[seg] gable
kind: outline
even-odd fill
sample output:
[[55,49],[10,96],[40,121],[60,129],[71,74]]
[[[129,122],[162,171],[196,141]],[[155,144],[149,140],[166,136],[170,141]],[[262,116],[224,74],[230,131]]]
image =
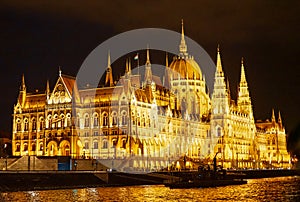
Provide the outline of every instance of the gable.
[[48,100],[48,104],[55,104],[64,103],[68,103],[72,102],[72,98],[71,93],[68,88],[68,87],[65,83],[62,77],[59,77],[53,90]]

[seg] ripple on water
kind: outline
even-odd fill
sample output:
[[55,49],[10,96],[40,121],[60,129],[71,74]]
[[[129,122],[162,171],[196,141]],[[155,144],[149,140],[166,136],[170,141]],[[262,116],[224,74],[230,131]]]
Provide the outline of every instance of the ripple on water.
[[0,193],[0,201],[13,201],[28,202],[26,201],[39,202],[58,201],[62,202],[66,201],[86,201],[90,202],[99,201],[175,201],[256,201],[300,201],[300,177],[280,177],[276,178],[269,178],[248,180],[248,184],[242,185],[230,186],[214,188],[173,189],[170,189],[161,185],[157,186],[142,186],[120,187],[93,188],[77,189],[56,190],[36,191],[2,193]]

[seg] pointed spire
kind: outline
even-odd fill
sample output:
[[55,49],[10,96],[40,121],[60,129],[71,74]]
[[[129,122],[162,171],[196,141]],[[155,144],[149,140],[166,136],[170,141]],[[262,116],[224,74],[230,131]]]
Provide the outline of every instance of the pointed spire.
[[61,76],[62,72],[60,65],[59,68],[59,76]]
[[128,59],[126,59],[126,64],[125,73],[127,74],[129,72],[128,63]]
[[47,80],[46,87],[46,92],[45,92],[47,100],[49,99],[50,95],[50,89],[49,84],[49,80]]
[[217,52],[217,66],[216,64],[217,68],[216,73],[220,74],[221,77],[223,74],[222,66],[221,61],[220,51],[220,47],[218,43]]
[[282,123],[282,120],[280,111],[279,110],[278,117],[278,123]]
[[108,58],[107,67],[111,67],[111,62],[110,53],[110,49],[108,52]]
[[25,77],[23,73],[22,75],[22,79],[20,89],[21,91],[25,91],[26,89],[25,81]]
[[274,109],[272,109],[272,115],[271,119],[272,123],[275,123],[276,121],[275,116]]
[[147,58],[145,66],[145,75],[144,80],[146,83],[147,84],[151,84],[152,80],[152,73],[150,60],[149,47],[148,45],[147,48]]
[[169,64],[168,57],[168,53],[166,51],[166,67],[169,67],[169,65],[168,62]]
[[187,46],[185,40],[184,30],[184,26],[183,19],[181,21],[181,41],[179,47],[181,57],[182,56],[187,56]]
[[282,129],[283,124],[282,126],[282,120],[280,111],[279,110],[278,117],[278,123],[280,128]]
[[111,65],[110,55],[110,51],[108,51],[108,57],[107,68],[106,73],[105,86],[109,86],[109,87],[113,86],[114,81],[113,80],[112,70]]
[[129,64],[128,65],[129,73],[131,73],[131,61],[129,57]]
[[245,74],[244,63],[244,59],[242,56],[241,63],[241,78],[240,82],[247,83]]
[[230,90],[229,81],[227,77],[227,90],[228,94],[229,104],[231,101],[231,94]]
[[147,45],[147,54],[146,65],[150,65],[151,64],[150,60],[149,51],[149,45]]
[[49,80],[47,80],[46,87],[46,94],[49,94],[50,93]]
[[24,106],[26,99],[26,92],[25,77],[23,73],[22,78],[20,89],[18,100],[18,102],[22,105],[20,106]]

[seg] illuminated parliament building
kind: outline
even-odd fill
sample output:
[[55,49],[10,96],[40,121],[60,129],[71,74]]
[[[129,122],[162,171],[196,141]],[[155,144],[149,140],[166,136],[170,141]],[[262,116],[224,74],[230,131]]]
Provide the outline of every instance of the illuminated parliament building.
[[135,170],[157,170],[165,168],[171,168],[178,169],[195,167],[201,164],[211,164],[215,156],[217,163],[225,168],[253,168],[290,167],[290,157],[286,147],[286,134],[280,114],[276,116],[273,110],[269,120],[255,122],[243,60],[241,64],[240,82],[236,101],[231,99],[229,85],[224,75],[219,47],[217,51],[216,68],[214,79],[214,88],[211,96],[208,92],[205,79],[198,64],[188,52],[182,24],[182,30],[179,48],[179,54],[175,56],[170,64],[167,57],[163,76],[154,75],[151,68],[150,52],[147,48],[145,70],[143,75],[133,73],[130,62],[126,60],[125,73],[115,82],[109,55],[104,83],[95,88],[79,88],[76,83],[76,78],[59,72],[55,86],[51,89],[48,81],[44,92],[27,92],[24,75],[23,76],[13,114],[12,143],[13,156],[20,156],[32,155],[37,156],[69,156],[73,159],[93,159],[105,162],[110,162],[115,169],[124,170],[128,169]]

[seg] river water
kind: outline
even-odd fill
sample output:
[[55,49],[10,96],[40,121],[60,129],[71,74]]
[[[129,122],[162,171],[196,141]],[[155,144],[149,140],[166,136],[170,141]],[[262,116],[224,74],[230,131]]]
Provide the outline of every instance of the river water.
[[300,201],[300,176],[295,176],[293,177],[285,177],[269,178],[248,180],[248,184],[213,188],[176,189],[170,189],[162,185],[144,186],[115,187],[95,188],[73,189],[58,190],[36,191],[12,192],[0,193],[0,201],[30,201],[34,202],[43,201],[57,201],[61,202],[66,201],[87,201],[91,202],[96,201]]

